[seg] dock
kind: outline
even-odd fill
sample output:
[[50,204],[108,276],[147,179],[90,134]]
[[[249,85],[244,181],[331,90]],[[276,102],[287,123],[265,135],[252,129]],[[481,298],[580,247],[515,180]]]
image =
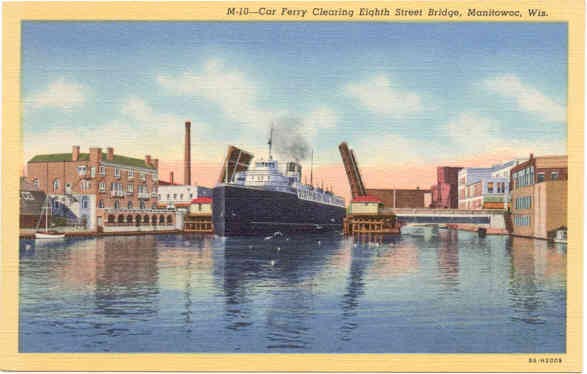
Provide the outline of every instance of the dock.
[[356,214],[354,215],[347,215],[343,221],[343,231],[345,235],[396,235],[400,234],[400,227],[396,223],[395,214]]

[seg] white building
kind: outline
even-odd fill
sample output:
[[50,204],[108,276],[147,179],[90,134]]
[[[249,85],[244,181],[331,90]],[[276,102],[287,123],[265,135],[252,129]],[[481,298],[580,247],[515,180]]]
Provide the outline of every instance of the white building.
[[349,211],[351,215],[378,215],[383,207],[383,202],[379,198],[372,196],[366,195],[368,196],[359,196],[352,199],[350,204]]
[[189,185],[183,185],[171,184],[166,182],[160,181],[158,189],[158,207],[161,208],[171,209],[172,208],[188,210],[192,200],[202,197],[212,197],[212,189],[206,187]]
[[459,171],[458,180],[458,191],[459,209],[495,209],[498,207],[502,209],[507,209],[511,200],[510,197],[509,184],[511,169],[522,161],[515,159],[502,164],[498,164],[488,168],[464,168]]

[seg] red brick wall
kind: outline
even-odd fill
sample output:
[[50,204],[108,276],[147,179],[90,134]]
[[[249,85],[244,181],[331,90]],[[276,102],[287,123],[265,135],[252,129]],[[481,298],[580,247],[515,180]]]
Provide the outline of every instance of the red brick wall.
[[391,208],[395,206],[397,208],[421,208],[425,207],[424,198],[425,193],[429,193],[431,190],[417,190],[399,189],[395,190],[395,198],[398,200],[394,203],[394,189],[366,189],[367,194],[377,197],[383,201],[385,207]]
[[[71,184],[71,192],[76,193],[97,194],[96,202],[103,200],[105,208],[114,208],[114,200],[118,199],[120,208],[127,208],[129,201],[132,201],[133,208],[137,209],[141,206],[138,197],[138,185],[145,184],[149,193],[157,192],[157,184],[149,174],[146,174],[146,182],[142,181],[139,170],[134,167],[135,173],[133,180],[129,180],[127,170],[122,168],[120,171],[120,178],[114,177],[114,167],[110,166],[106,166],[106,175],[102,176],[99,172],[99,168],[100,163],[92,161],[42,162],[28,163],[27,168],[27,176],[31,178],[38,178],[39,182],[39,189],[49,194],[64,194],[66,182]],[[83,165],[87,166],[86,180],[90,182],[90,189],[82,191],[80,184],[83,179],[79,176],[77,167]],[[120,198],[111,197],[111,182],[121,183],[124,191],[124,197]],[[145,200],[145,208],[151,208],[157,201],[156,197],[150,197],[149,200]],[[131,182],[134,186],[132,195],[127,194],[127,185]],[[59,178],[59,190],[53,191],[53,181]],[[99,192],[99,182],[105,182],[105,192]],[[91,178],[91,168],[96,167],[96,174],[94,178]]]
[[[72,191],[76,192],[74,186],[79,184],[79,178],[76,166],[87,165],[88,161],[76,162],[71,161],[67,162],[43,162],[27,163],[27,176],[32,179],[38,178],[39,182],[39,189],[50,194],[65,194],[65,184],[69,182],[72,186]],[[53,190],[53,182],[55,179],[59,179],[59,189],[56,191]]]

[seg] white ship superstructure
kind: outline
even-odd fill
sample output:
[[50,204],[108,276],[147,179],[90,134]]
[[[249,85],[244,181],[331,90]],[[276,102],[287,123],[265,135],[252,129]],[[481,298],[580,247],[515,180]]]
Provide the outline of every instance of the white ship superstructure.
[[237,172],[232,184],[266,190],[288,192],[297,195],[298,199],[324,204],[345,207],[345,202],[343,198],[334,194],[330,191],[301,182],[301,176],[302,168],[299,163],[292,161],[286,163],[281,168],[278,161],[273,159],[265,160],[261,160],[254,162],[254,167],[246,171]]

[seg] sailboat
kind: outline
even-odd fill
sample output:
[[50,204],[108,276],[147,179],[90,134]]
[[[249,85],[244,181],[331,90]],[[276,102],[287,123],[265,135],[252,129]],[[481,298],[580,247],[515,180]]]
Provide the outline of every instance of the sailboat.
[[[37,232],[35,232],[35,239],[61,239],[65,237],[65,233],[61,233],[54,230],[49,231],[48,227],[48,223],[49,199],[47,198],[45,199],[46,205],[45,203],[43,207],[37,225]],[[45,214],[45,231],[38,231],[41,220],[41,217],[43,214],[43,210]]]

